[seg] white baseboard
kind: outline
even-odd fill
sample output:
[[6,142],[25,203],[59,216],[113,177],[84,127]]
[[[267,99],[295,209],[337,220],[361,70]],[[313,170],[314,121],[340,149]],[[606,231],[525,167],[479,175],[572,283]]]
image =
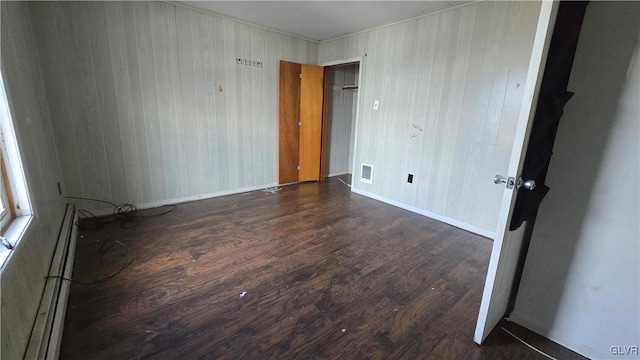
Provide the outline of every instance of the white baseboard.
[[577,341],[566,335],[557,331],[550,331],[524,317],[519,316],[519,313],[514,312],[509,315],[510,321],[515,323],[532,331],[537,334],[547,338],[552,341],[590,359],[615,359],[611,354],[604,354],[585,344]]
[[[62,340],[65,320],[70,289],[71,281],[64,281],[61,285],[60,292],[55,312],[55,317],[53,321],[53,326],[49,342],[49,350],[47,355],[47,359],[58,359]],[[74,264],[78,232],[78,226],[76,224],[78,220],[77,213],[74,217],[72,230],[69,240],[69,244],[66,263],[64,269],[63,276],[66,278],[71,279],[73,275],[73,268]]]
[[[230,195],[245,193],[259,190],[280,185],[276,183],[267,184],[228,190],[220,191],[203,194],[168,199],[145,203],[133,204],[140,210],[154,208],[167,205],[171,205],[206,199]],[[111,215],[113,210],[111,207],[107,209],[98,210],[92,212],[94,215],[99,216]],[[73,202],[73,199],[69,200]]]
[[[33,325],[31,334],[25,354],[25,359],[57,359],[61,343],[70,285],[69,281],[49,277],[46,281],[37,315]],[[77,237],[77,214],[73,205],[68,205],[60,229],[59,235],[48,274],[50,276],[61,276],[71,278]]]
[[326,176],[328,177],[332,177],[336,176],[347,175],[351,173],[349,171],[345,171],[343,172],[331,173]]
[[[372,193],[352,187],[352,191],[358,194],[401,208],[445,223],[490,239],[494,239],[496,233],[464,222],[409,205]],[[264,189],[270,187],[278,186],[277,182],[261,185],[197,195],[168,199],[152,202],[134,204],[139,209],[146,209],[169,205],[178,204],[193,201],[243,193]],[[93,212],[97,216],[111,215],[112,209],[106,209]],[[350,173],[343,173],[329,174],[329,176],[336,176]]]
[[468,231],[493,240],[496,235],[495,231],[491,231],[441,215],[416,207],[372,193],[352,187],[352,192],[404,209],[430,218],[439,221],[443,222],[466,231]]

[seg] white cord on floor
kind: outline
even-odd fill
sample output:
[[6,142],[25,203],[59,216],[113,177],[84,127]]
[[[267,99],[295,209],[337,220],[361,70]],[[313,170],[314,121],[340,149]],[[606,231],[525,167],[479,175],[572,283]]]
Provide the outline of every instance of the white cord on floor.
[[261,190],[264,192],[274,194],[279,191],[282,190],[282,187],[269,187]]
[[338,179],[338,180],[349,187],[351,187],[351,185],[347,183],[343,180],[339,178]]
[[558,360],[556,358],[549,355],[531,345],[526,342],[508,330],[503,327],[501,327],[503,331],[507,332],[509,334],[513,337],[518,340],[525,345],[530,348],[544,356],[545,356],[550,359],[554,360]]

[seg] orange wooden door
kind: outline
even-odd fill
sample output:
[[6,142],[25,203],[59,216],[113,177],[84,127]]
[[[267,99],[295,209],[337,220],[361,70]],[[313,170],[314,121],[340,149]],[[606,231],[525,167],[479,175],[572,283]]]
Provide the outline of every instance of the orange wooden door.
[[279,101],[279,183],[282,184],[301,181],[316,181],[320,179],[323,120],[324,72],[323,67],[280,61]]
[[320,180],[320,170],[322,131],[322,126],[324,70],[323,67],[303,64],[300,95],[300,115],[301,120],[300,133],[299,160],[300,164],[299,177],[298,181],[316,181]]
[[300,82],[301,65],[299,64],[281,61],[280,66],[279,93],[279,184],[298,182],[299,148],[300,95]]

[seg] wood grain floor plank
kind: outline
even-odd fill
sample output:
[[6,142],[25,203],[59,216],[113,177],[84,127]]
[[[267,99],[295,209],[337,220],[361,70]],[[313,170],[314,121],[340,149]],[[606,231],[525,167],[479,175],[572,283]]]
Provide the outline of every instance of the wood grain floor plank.
[[[118,220],[103,223],[98,230],[82,229],[77,246],[74,279],[93,280],[119,269],[127,253],[120,244],[103,254],[97,252],[109,237],[127,246],[131,263],[119,275],[89,287],[72,283],[60,359],[455,359],[463,358],[492,359],[534,358],[530,350],[500,329],[496,329],[481,348],[473,343],[472,336],[492,245],[490,240],[353,193],[334,177],[323,182],[290,185],[275,193],[260,191],[180,204],[177,210],[160,216],[145,216],[162,213],[166,208],[143,210],[135,228],[129,229]],[[510,328],[561,358],[580,359],[578,355],[509,322]]]

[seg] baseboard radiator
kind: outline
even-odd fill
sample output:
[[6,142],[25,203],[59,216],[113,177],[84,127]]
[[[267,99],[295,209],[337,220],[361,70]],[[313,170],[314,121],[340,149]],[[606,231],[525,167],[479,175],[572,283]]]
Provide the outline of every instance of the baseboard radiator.
[[[70,282],[56,278],[50,278],[46,281],[38,313],[35,321],[25,355],[25,359],[57,359],[59,354],[69,292]],[[62,276],[71,279],[77,238],[77,216],[74,205],[68,204],[66,209],[48,274],[50,276]]]

